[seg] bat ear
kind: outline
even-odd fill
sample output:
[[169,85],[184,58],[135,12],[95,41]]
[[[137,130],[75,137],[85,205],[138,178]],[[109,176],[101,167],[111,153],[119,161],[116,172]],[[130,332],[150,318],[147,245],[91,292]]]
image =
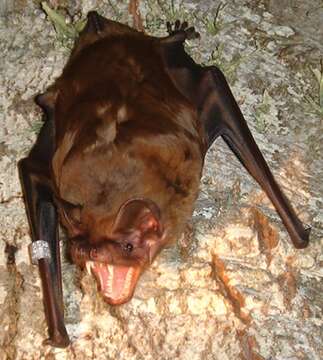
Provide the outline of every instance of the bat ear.
[[81,226],[81,218],[82,206],[80,205],[75,205],[65,200],[56,198],[56,201],[59,202],[61,210],[62,210],[63,222],[64,222],[69,225],[68,226],[70,233],[73,237],[80,235],[82,232],[80,228]]
[[100,15],[95,11],[90,11],[87,16],[87,22],[86,26],[84,30],[85,33],[94,33],[98,34],[103,31],[108,24],[108,20],[102,16]]
[[138,231],[142,234],[149,232],[154,232],[158,235],[162,234],[162,230],[160,220],[160,210],[158,206],[153,201],[146,199],[131,199],[124,203],[121,207],[116,218],[114,225],[114,233],[122,233],[134,231]]

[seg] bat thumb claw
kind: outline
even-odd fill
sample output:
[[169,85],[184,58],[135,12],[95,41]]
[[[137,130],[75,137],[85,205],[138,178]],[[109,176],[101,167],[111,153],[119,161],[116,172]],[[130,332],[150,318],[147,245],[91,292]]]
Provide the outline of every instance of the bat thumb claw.
[[306,226],[300,234],[297,234],[293,236],[291,236],[292,241],[296,249],[303,249],[307,247],[309,243],[310,234],[311,232],[311,228],[310,226]]
[[70,344],[70,340],[67,334],[65,335],[59,334],[61,333],[57,333],[55,334],[49,338],[43,341],[43,345],[48,345],[54,347],[61,348],[65,348],[69,346]]

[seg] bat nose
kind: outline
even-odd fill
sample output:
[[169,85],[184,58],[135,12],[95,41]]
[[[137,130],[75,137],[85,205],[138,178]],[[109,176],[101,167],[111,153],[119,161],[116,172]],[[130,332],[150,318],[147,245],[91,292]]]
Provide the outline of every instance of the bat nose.
[[90,248],[89,246],[84,239],[79,239],[75,240],[71,240],[69,246],[69,251],[72,261],[76,264],[82,265],[83,264],[90,258],[89,256],[89,252]]

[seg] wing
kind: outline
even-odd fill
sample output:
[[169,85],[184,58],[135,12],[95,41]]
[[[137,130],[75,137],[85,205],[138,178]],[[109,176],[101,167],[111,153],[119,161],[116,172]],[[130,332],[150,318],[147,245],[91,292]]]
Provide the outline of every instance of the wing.
[[54,196],[50,180],[50,171],[49,166],[54,147],[54,129],[53,110],[50,99],[51,95],[50,92],[38,97],[38,102],[42,106],[46,113],[46,120],[35,144],[28,157],[21,160],[18,165],[23,193],[32,236],[32,252],[38,265],[42,284],[43,298],[46,319],[48,327],[49,339],[44,342],[57,347],[66,347],[69,343],[69,338],[64,323],[64,318],[59,241],[58,234],[58,218],[56,208],[54,202]]
[[183,44],[186,38],[197,36],[193,28],[187,29],[187,24],[181,26],[177,20],[174,31],[168,24],[170,36],[160,40],[162,56],[167,70],[176,87],[183,94],[196,106],[200,120],[206,135],[208,148],[218,136],[222,137],[243,165],[263,189],[272,202],[281,218],[288,232],[293,243],[296,248],[305,248],[309,241],[310,228],[305,228],[297,216],[291,205],[277,183],[254,139],[242,114],[234,98],[227,82],[222,72],[217,67],[202,67],[194,62],[185,52]]
[[[32,253],[38,265],[42,283],[43,299],[49,337],[46,343],[56,347],[66,347],[70,342],[64,323],[64,318],[59,241],[58,232],[58,217],[56,205],[57,197],[53,183],[51,164],[56,147],[56,140],[59,134],[65,131],[64,126],[58,126],[54,113],[57,108],[57,86],[55,83],[48,91],[37,97],[37,103],[45,111],[45,122],[37,139],[36,143],[27,157],[19,161],[18,166],[32,238]],[[141,35],[137,31],[119,23],[106,19],[91,11],[88,15],[88,21],[86,26],[75,45],[66,67],[67,69],[81,50],[104,37],[119,35],[122,36],[131,34],[132,36]]]
[[[55,196],[50,166],[55,150],[55,142],[57,127],[54,114],[57,94],[54,85],[45,93],[37,97],[36,103],[45,111],[45,122],[37,139],[36,143],[27,157],[19,161],[18,167],[32,238],[32,248],[38,264],[42,284],[44,308],[48,328],[49,338],[46,343],[56,347],[67,347],[70,342],[64,323],[64,309],[62,291],[61,269],[58,230],[58,218],[57,209],[54,202]],[[67,66],[79,52],[83,48],[94,42],[104,34],[124,34],[137,32],[124,25],[106,19],[91,11],[88,15],[88,22],[80,37],[75,45]]]

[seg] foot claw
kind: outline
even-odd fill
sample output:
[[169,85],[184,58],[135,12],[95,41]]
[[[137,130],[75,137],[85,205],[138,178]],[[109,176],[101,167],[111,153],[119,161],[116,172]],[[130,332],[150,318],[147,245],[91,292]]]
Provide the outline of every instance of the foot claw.
[[187,21],[184,21],[181,25],[181,30],[184,30],[185,32],[185,30],[188,26],[188,25]]
[[170,35],[172,31],[172,26],[170,22],[168,21],[167,21],[166,25],[167,29],[167,31]]
[[187,27],[189,26],[187,21],[182,22],[181,24],[180,20],[176,20],[174,24],[171,24],[168,20],[166,24],[167,30],[167,31],[171,36],[173,35],[180,34],[184,35],[185,39],[195,39],[200,37],[200,33],[196,32],[194,27]]

